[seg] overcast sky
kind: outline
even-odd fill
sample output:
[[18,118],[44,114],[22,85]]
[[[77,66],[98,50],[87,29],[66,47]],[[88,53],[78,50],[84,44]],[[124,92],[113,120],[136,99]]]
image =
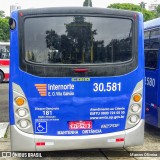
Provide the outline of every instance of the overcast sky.
[[[22,9],[31,8],[49,7],[67,6],[82,6],[84,1],[85,0],[0,0],[0,10],[4,10],[6,15],[9,15],[10,13],[10,5],[12,5],[16,4],[16,3],[22,7]],[[99,7],[106,8],[109,4],[118,3],[131,3],[138,4],[142,1],[148,4],[150,4],[152,2],[157,1],[160,5],[160,0],[127,0],[92,0],[92,3],[93,7]]]

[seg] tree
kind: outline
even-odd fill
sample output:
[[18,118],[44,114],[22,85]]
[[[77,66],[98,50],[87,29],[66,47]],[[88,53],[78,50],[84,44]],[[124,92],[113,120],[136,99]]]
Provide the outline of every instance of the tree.
[[160,6],[159,4],[156,8],[156,16],[159,17],[160,17]]
[[6,18],[0,18],[0,41],[9,41],[9,28],[8,19]]
[[[82,60],[82,62],[85,62],[89,60],[90,59],[85,57],[86,56],[88,52],[88,56],[91,60],[91,56],[89,54],[91,53],[91,49],[93,41],[93,35],[97,32],[93,30],[92,29],[92,24],[88,22],[85,22],[85,18],[82,16],[75,16],[72,23],[66,24],[66,31],[67,35],[72,42],[74,51],[74,57],[78,58],[74,60],[78,63],[79,60]],[[70,56],[73,57],[73,55]],[[85,52],[86,54],[84,54]],[[76,53],[76,56],[75,55]]]
[[3,18],[5,17],[5,12],[1,10],[0,11],[0,17]]
[[156,16],[155,12],[149,11],[143,8],[141,8],[141,6],[133,4],[128,3],[124,3],[120,4],[121,3],[116,3],[115,4],[111,4],[111,5],[107,7],[109,8],[113,8],[120,9],[129,10],[133,11],[142,12],[144,17],[144,21],[147,21],[155,18]]
[[60,46],[60,38],[58,34],[53,30],[51,28],[50,32],[48,29],[46,32],[46,40],[47,48],[55,50],[58,50]]
[[92,7],[92,0],[85,0],[83,4],[83,6],[88,6]]

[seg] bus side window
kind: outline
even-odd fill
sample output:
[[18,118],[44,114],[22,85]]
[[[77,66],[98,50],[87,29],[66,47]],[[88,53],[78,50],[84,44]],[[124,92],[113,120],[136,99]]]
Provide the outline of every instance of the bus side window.
[[154,29],[156,30],[152,30],[150,34],[150,48],[153,49],[158,49],[160,46],[160,29]]
[[0,49],[0,60],[2,57],[2,53]]
[[150,31],[145,31],[144,34],[144,47],[145,49],[149,48],[149,39]]
[[150,69],[157,69],[158,59],[158,50],[145,50],[145,68]]

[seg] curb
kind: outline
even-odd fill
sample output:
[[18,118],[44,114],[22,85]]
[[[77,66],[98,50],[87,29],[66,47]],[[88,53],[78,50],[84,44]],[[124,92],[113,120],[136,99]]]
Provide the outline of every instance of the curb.
[[8,136],[6,135],[9,124],[8,122],[1,122],[0,125],[0,138],[4,138]]

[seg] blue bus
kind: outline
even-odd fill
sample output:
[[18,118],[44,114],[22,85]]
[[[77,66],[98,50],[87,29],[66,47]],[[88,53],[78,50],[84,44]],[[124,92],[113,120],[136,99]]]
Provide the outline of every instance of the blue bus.
[[10,114],[11,136],[11,146],[13,151],[48,151],[77,149],[125,147],[143,144],[144,134],[144,75],[143,18],[141,13],[109,9],[81,7],[60,7],[56,8],[31,9],[14,11],[9,21],[11,37],[11,59],[10,72],[11,76],[10,81]]
[[160,128],[160,100],[158,97],[160,93],[160,88],[159,84],[160,72],[159,67],[160,69],[160,18],[156,18],[156,19],[151,20],[144,23],[144,36],[145,56],[145,75],[146,97],[146,123],[147,123],[156,127]]

